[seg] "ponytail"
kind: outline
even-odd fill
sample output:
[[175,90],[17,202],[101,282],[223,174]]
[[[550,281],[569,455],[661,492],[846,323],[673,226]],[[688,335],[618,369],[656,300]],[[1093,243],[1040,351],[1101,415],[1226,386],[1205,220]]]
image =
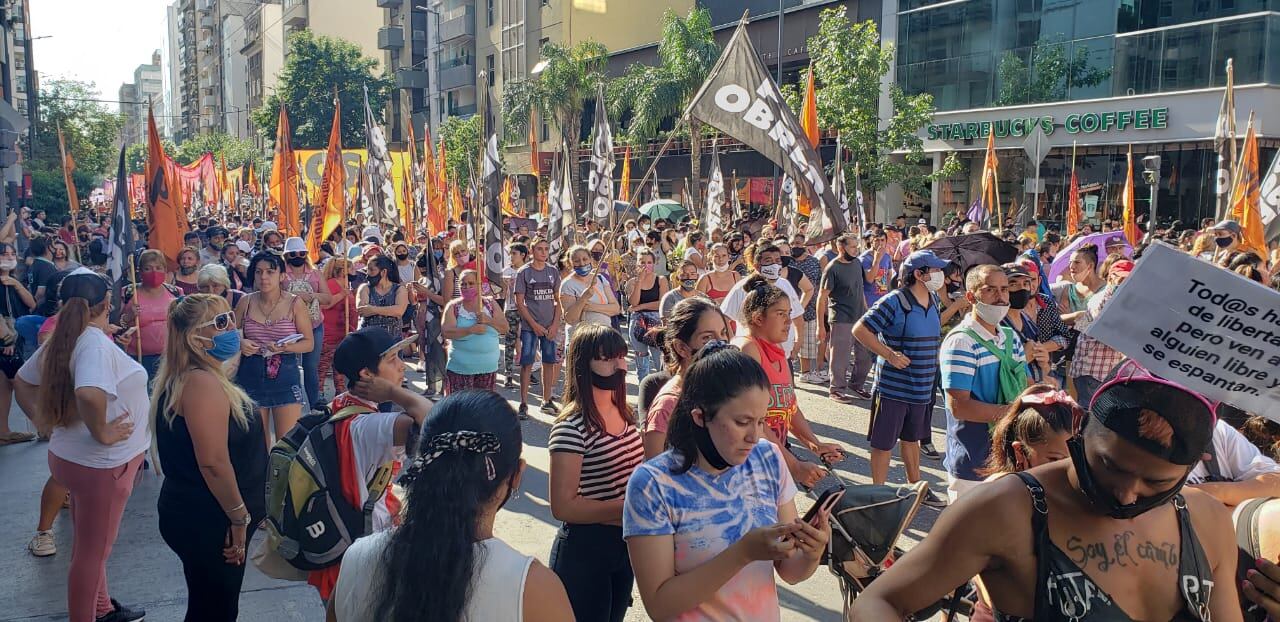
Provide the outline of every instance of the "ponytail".
[[87,328],[91,319],[104,312],[107,304],[105,300],[91,308],[84,298],[72,297],[63,303],[57,315],[57,325],[43,348],[42,358],[40,362],[41,379],[38,402],[42,430],[46,432],[54,427],[65,427],[80,420],[74,401],[74,382],[70,365],[71,356],[80,336]]

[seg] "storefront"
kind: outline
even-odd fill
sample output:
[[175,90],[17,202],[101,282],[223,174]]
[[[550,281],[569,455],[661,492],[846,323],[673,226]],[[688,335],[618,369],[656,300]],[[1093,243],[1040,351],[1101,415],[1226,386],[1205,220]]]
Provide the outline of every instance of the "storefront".
[[[920,133],[926,152],[932,154],[934,169],[940,168],[947,154],[955,153],[962,165],[962,171],[933,185],[932,196],[927,199],[930,220],[940,221],[943,214],[958,210],[963,214],[980,191],[984,154],[988,135],[994,134],[999,164],[999,191],[1003,214],[1050,221],[1063,221],[1069,190],[1073,158],[1087,221],[1097,222],[1120,215],[1121,194],[1127,175],[1127,152],[1132,147],[1135,169],[1135,204],[1140,217],[1147,215],[1152,197],[1151,186],[1143,179],[1142,157],[1149,155],[1161,156],[1157,202],[1159,222],[1168,223],[1177,220],[1190,224],[1214,216],[1216,161],[1212,140],[1223,89],[1207,89],[1189,92],[939,113]],[[1242,141],[1249,113],[1280,110],[1280,87],[1249,86],[1236,89],[1239,132]],[[1265,167],[1274,156],[1280,141],[1262,125],[1260,135],[1260,159]],[[1045,155],[1038,167],[1032,158],[1038,151]]]

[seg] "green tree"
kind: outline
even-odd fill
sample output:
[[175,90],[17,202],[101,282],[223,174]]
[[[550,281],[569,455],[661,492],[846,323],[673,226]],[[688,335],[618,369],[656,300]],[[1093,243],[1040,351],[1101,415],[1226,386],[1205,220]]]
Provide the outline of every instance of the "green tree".
[[275,92],[268,96],[261,107],[251,114],[252,121],[266,141],[274,142],[280,107],[284,105],[289,116],[293,147],[300,149],[322,149],[326,147],[333,113],[332,95],[336,88],[342,106],[341,132],[344,146],[363,146],[365,138],[363,87],[368,86],[371,109],[380,116],[395,82],[385,73],[376,76],[377,60],[363,56],[360,47],[343,39],[317,35],[308,30],[303,30],[290,36],[288,43],[289,55],[279,78]]
[[997,105],[1012,105],[1059,101],[1066,100],[1068,87],[1090,87],[1099,84],[1110,76],[1110,68],[1090,66],[1087,49],[1083,47],[1077,48],[1074,54],[1068,54],[1068,45],[1059,39],[1038,42],[1032,51],[1030,69],[1026,61],[1012,50],[1006,51],[1002,56],[997,69],[1000,87]]
[[91,100],[100,99],[100,95],[94,83],[67,79],[50,79],[41,84],[39,116],[36,121],[34,142],[25,146],[24,169],[32,173],[33,208],[46,210],[52,218],[68,212],[68,208],[57,130],[61,127],[67,150],[77,165],[73,180],[79,198],[84,199],[105,176],[115,174],[118,161],[118,149],[122,119],[105,105]]
[[[720,48],[715,40],[710,13],[705,8],[694,8],[684,19],[669,8],[664,12],[662,33],[658,48],[659,66],[651,66],[635,63],[628,67],[626,73],[610,83],[609,102],[613,118],[626,120],[627,141],[638,145],[658,137],[661,126],[669,120],[678,117],[704,81],[720,55]],[[700,180],[701,149],[700,140],[691,140],[691,179]],[[690,118],[689,136],[699,138],[705,133],[701,123]],[[700,210],[702,198],[700,192],[691,192],[695,213]]]
[[[504,84],[502,107],[505,128],[508,134],[526,135],[531,110],[537,110],[540,119],[552,119],[564,142],[575,150],[581,142],[583,109],[586,101],[595,97],[597,85],[604,81],[603,71],[607,61],[607,49],[601,44],[587,39],[570,48],[551,43],[544,44],[541,53],[546,65],[540,74],[528,80]],[[573,186],[577,188],[579,173],[576,166],[570,169]]]
[[480,115],[472,115],[471,117],[463,118],[454,116],[448,117],[442,125],[440,131],[441,139],[445,142],[446,158],[446,177],[464,188],[470,183],[470,177],[479,157],[481,140],[480,136],[482,119]]
[[[935,111],[930,94],[908,95],[894,82],[888,88],[891,111],[887,118],[881,118],[879,102],[883,80],[894,58],[893,46],[881,43],[876,24],[872,21],[853,24],[846,15],[844,6],[822,10],[818,33],[807,40],[815,76],[819,125],[840,132],[844,148],[850,152],[859,169],[867,203],[874,210],[874,192],[896,182],[909,192],[927,194],[931,182],[959,172],[959,163],[952,153],[939,171],[921,175],[920,166],[926,162],[919,130],[930,122]],[[802,96],[793,85],[784,88],[784,96],[794,110],[799,110]],[[855,167],[850,164],[844,168],[847,184],[853,188]]]
[[[131,173],[144,173],[148,156],[148,145],[145,143],[136,143],[126,147],[126,170]],[[173,157],[177,151],[177,147],[172,141],[167,138],[161,138],[162,146],[166,154]]]
[[200,134],[178,145],[174,154],[175,160],[181,164],[189,164],[199,159],[206,153],[212,153],[217,163],[225,156],[227,166],[232,169],[253,161],[259,169],[267,160],[263,159],[252,141],[235,137],[223,132],[216,133]]

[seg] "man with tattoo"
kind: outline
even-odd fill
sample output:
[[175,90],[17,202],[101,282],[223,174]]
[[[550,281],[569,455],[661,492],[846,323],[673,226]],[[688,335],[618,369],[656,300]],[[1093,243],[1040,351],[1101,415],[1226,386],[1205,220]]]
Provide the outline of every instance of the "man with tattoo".
[[1158,620],[1232,622],[1242,620],[1235,579],[1237,550],[1229,512],[1221,502],[1184,484],[1193,467],[1200,461],[1213,433],[1214,411],[1201,396],[1126,363],[1098,390],[1080,434],[1068,441],[1070,457],[977,486],[941,515],[929,536],[860,594],[851,610],[853,620],[882,622],[923,609],[977,574],[991,596],[995,621],[1004,622]]

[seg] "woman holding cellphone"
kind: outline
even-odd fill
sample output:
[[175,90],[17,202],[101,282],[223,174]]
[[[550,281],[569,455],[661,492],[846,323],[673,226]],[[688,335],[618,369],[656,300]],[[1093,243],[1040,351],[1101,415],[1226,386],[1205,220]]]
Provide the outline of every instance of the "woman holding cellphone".
[[313,343],[310,312],[301,298],[280,288],[286,264],[281,256],[266,250],[254,256],[249,263],[248,286],[256,290],[241,299],[234,313],[242,331],[241,348],[242,356],[235,383],[242,387],[256,405],[262,421],[267,444],[271,446],[271,431],[278,438],[283,437],[301,417],[303,405],[306,401],[301,368],[301,355],[312,351]]

